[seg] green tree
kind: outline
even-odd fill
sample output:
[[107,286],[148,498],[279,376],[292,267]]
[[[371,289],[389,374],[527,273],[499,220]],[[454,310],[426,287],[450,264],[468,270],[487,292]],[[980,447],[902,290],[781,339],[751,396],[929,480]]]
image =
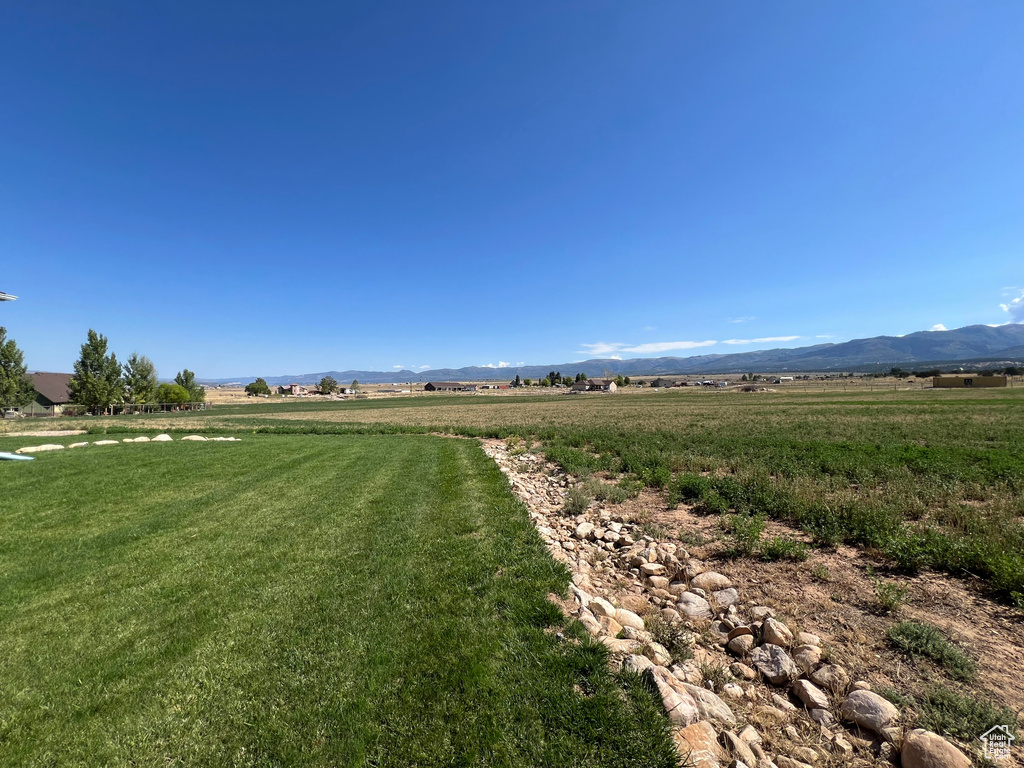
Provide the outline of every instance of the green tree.
[[156,397],[160,403],[181,405],[191,401],[189,392],[184,386],[177,384],[164,383],[158,387]]
[[339,383],[331,376],[326,376],[321,379],[318,388],[320,393],[328,395],[332,394],[339,389]]
[[265,379],[258,377],[256,381],[246,385],[245,390],[248,395],[256,396],[265,395],[270,395],[271,393],[270,389]]
[[185,389],[189,398],[188,402],[205,402],[205,388],[196,383],[194,372],[185,369],[176,375],[175,379],[175,383]]
[[121,367],[113,353],[107,355],[108,339],[91,328],[88,332],[87,341],[81,348],[80,358],[74,365],[74,373],[69,383],[70,397],[73,403],[85,406],[93,413],[99,413],[122,399],[124,390]]
[[540,382],[540,386],[545,387],[550,387],[551,385],[551,380],[548,378],[543,378]]
[[354,391],[358,391],[359,385],[359,384],[358,380],[354,379],[352,382],[351,387]]
[[527,378],[523,380],[523,384],[528,387],[533,385],[533,383],[531,378]]
[[150,403],[154,401],[158,384],[156,371],[152,362],[145,356],[141,356],[133,352],[126,361],[123,372],[124,388],[124,402],[135,404]]
[[514,386],[518,388],[522,385],[522,381],[519,374],[517,374],[514,381]]
[[620,374],[615,377],[616,386],[621,388],[625,385],[625,381],[623,376]]
[[623,381],[626,386],[630,386],[631,384],[631,379],[629,376],[625,376]]
[[7,408],[19,408],[23,407],[33,400],[35,393],[34,387],[26,375],[27,369],[24,363],[24,355],[13,340],[7,340],[5,328],[0,327],[0,407]]

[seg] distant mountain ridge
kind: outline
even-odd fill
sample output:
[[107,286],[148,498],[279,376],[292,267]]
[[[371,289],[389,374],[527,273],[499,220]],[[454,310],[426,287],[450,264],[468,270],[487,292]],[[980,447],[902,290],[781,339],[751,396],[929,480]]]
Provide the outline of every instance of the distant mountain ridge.
[[[270,385],[318,383],[326,375],[345,385],[356,379],[362,383],[392,383],[442,381],[508,381],[518,376],[539,380],[553,370],[569,376],[581,371],[589,377],[607,374],[634,376],[700,374],[854,371],[884,370],[896,365],[927,364],[931,366],[988,362],[1020,363],[1024,360],[1024,323],[998,326],[976,325],[945,331],[923,331],[901,336],[883,336],[788,349],[776,349],[727,354],[712,354],[684,357],[638,358],[624,360],[601,358],[577,362],[496,368],[476,366],[425,370],[421,372],[406,370],[390,372],[350,370],[263,377]],[[255,380],[256,376],[199,380],[205,384],[247,383]]]

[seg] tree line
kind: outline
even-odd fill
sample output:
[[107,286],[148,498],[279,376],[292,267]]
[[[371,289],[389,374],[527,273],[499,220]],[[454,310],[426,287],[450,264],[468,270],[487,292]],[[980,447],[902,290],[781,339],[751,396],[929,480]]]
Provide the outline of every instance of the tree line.
[[[86,407],[92,413],[100,413],[116,404],[180,404],[205,401],[205,389],[195,381],[195,372],[185,369],[176,375],[173,383],[159,383],[155,366],[146,356],[133,352],[122,365],[114,353],[108,353],[108,339],[90,328],[85,342],[82,346],[69,383],[69,395],[72,403]],[[6,329],[0,326],[0,408],[23,408],[33,400],[36,393],[24,363],[24,355],[13,340],[8,340]]]

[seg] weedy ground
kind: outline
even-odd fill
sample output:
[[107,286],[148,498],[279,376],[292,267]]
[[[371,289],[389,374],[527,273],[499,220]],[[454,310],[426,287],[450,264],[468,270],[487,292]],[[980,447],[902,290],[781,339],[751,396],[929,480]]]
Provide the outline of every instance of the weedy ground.
[[[661,704],[634,678],[611,676],[604,651],[565,621],[546,595],[565,592],[569,576],[551,557],[496,467],[469,441],[397,436],[250,436],[237,443],[155,443],[83,448],[39,455],[35,462],[0,462],[0,659],[0,763],[7,765],[496,765],[676,765]],[[34,440],[5,438],[0,451]]]

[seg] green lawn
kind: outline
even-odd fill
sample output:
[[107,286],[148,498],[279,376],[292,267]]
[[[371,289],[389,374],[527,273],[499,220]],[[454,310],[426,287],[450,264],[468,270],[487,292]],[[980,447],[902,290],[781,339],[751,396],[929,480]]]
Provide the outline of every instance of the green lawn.
[[[239,442],[122,445],[42,454],[33,462],[0,462],[0,765],[516,765],[668,766],[675,762],[661,705],[637,680],[609,674],[603,649],[585,641],[578,626],[565,627],[565,641],[555,635],[562,620],[545,595],[564,590],[568,575],[552,560],[495,466],[472,441],[414,436],[257,436]],[[3,439],[0,451],[39,441]]]

